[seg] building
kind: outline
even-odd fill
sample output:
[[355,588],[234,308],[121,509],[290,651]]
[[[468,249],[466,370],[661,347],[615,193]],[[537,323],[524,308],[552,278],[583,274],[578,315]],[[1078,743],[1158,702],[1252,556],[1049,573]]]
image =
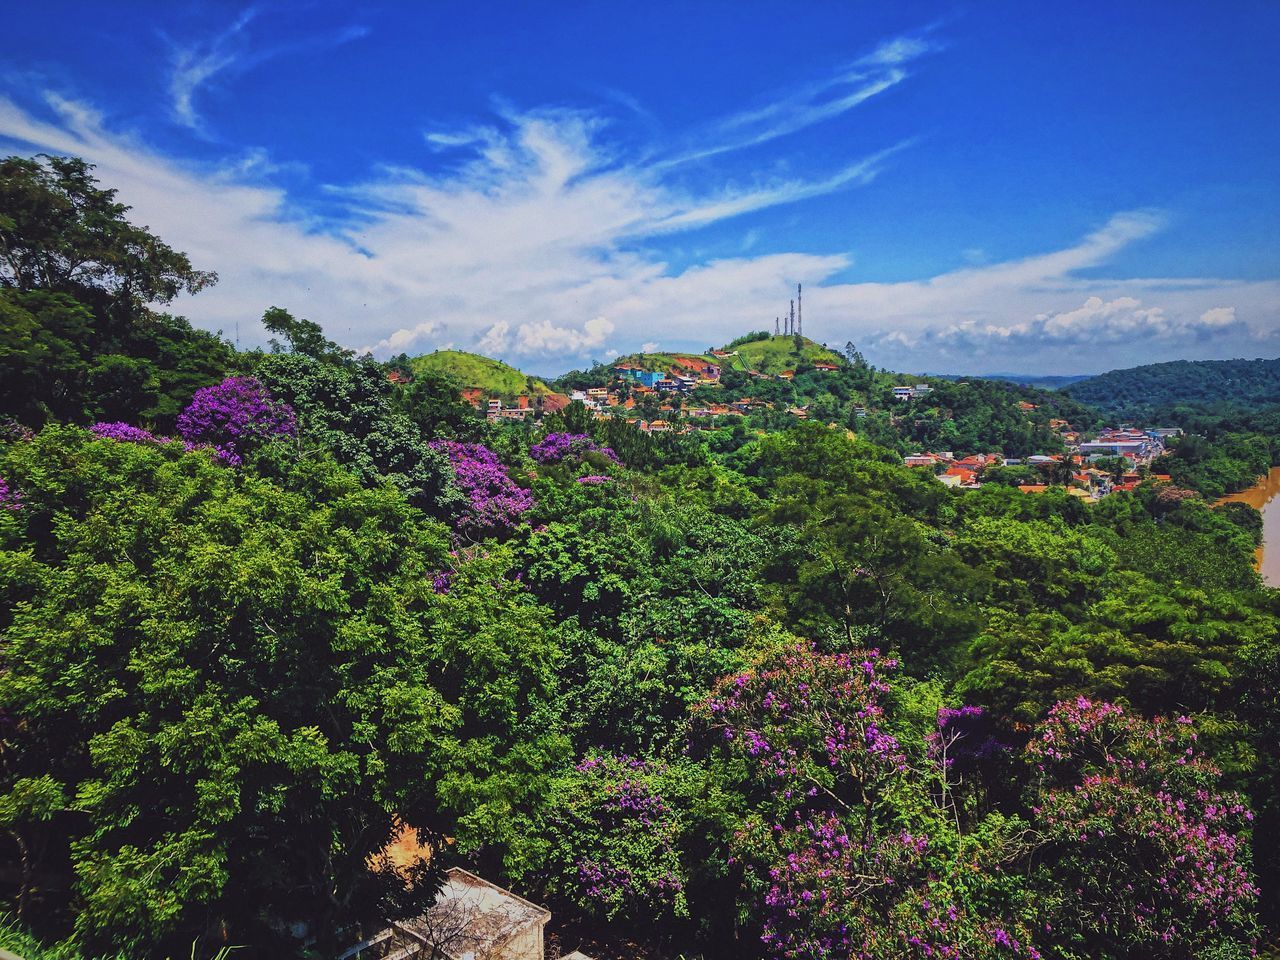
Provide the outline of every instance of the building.
[[445,881],[432,908],[420,916],[392,923],[376,936],[342,953],[340,960],[405,960],[416,957],[426,960],[544,960],[544,929],[551,917],[550,911],[538,906],[463,869],[455,867],[447,870]]

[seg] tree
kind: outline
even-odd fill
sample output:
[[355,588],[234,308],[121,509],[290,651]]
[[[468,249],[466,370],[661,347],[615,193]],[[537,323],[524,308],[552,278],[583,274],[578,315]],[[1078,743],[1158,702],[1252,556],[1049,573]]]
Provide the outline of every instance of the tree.
[[473,850],[479,837],[492,844],[566,748],[553,712],[556,654],[543,616],[510,575],[487,561],[459,572],[446,596],[432,591],[432,572],[446,566],[448,539],[389,486],[369,491],[330,462],[300,461],[286,487],[220,467],[206,452],[183,454],[181,446],[94,439],[78,430],[50,427],[33,440],[0,449],[0,472],[22,490],[22,509],[0,524],[5,670],[0,676],[0,706],[5,714],[0,820],[30,840],[47,840],[53,864],[66,857],[74,868],[79,930],[88,943],[148,951],[223,936],[267,950],[291,926],[308,931],[327,950],[345,926],[421,911],[435,893],[430,873],[397,879],[370,860],[405,821],[445,848],[446,835]]
[[192,329],[185,320],[154,312],[149,305],[169,303],[182,292],[195,293],[217,281],[214,274],[193,269],[186,256],[125,218],[129,208],[115,201],[115,191],[99,189],[87,163],[79,159],[9,157],[0,166],[0,410],[34,426],[50,418],[83,422],[93,419],[152,419],[167,428],[193,390],[222,378],[234,365],[234,350],[215,335]]
[[[370,486],[390,482],[409,497],[416,506],[442,517],[461,504],[445,454],[431,446],[429,438],[415,422],[395,408],[395,390],[382,367],[369,357],[350,363],[336,363],[299,353],[259,355],[253,371],[272,396],[287,404],[296,413],[299,439],[304,449],[324,451]],[[271,471],[287,469],[287,463],[259,467]]]
[[115,189],[100,189],[91,173],[93,166],[80,159],[41,155],[34,160],[12,156],[0,161],[0,286],[26,290],[40,289],[71,294],[117,320],[132,319],[146,304],[171,302],[180,292],[195,293],[217,281],[216,273],[195,270],[185,255],[171,248],[144,228],[135,226],[125,218],[130,208],[117,202]]
[[307,320],[294,318],[288,311],[280,307],[272,306],[265,311],[261,321],[267,331],[283,337],[284,344],[274,338],[269,341],[274,353],[284,352],[287,344],[288,351],[331,363],[341,363],[354,356],[354,351],[345,349],[326,337],[318,324]]

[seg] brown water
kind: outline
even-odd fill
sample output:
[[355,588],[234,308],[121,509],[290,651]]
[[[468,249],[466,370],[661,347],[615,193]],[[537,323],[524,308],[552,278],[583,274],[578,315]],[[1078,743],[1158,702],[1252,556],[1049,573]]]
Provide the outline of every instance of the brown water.
[[1257,550],[1257,567],[1265,584],[1280,587],[1280,467],[1273,467],[1265,478],[1249,489],[1222,498],[1218,503],[1233,502],[1245,502],[1262,511],[1264,543]]

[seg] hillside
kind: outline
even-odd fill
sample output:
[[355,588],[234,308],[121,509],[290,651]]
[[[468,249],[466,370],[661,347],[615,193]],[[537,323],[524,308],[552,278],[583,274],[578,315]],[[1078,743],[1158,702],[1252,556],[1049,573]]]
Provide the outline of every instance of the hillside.
[[1270,359],[1211,361],[1175,361],[1112,371],[1068,386],[1063,391],[1076,399],[1111,413],[1139,414],[1143,411],[1179,405],[1203,406],[1225,404],[1249,407],[1280,403],[1280,358]]
[[742,364],[748,369],[769,374],[777,374],[785,370],[794,369],[801,363],[827,363],[843,365],[845,361],[839,354],[807,338],[800,337],[800,348],[796,348],[794,336],[772,336],[767,339],[740,344],[735,349]]
[[447,373],[452,376],[464,387],[479,387],[487,393],[510,396],[526,393],[533,395],[543,395],[553,392],[541,379],[526,374],[498,360],[464,351],[441,350],[410,359],[410,366],[414,373],[433,372]]

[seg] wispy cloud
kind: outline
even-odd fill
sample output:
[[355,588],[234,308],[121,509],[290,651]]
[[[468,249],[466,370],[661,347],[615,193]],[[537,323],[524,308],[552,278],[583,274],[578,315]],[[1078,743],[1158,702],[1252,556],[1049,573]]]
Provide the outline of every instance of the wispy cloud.
[[659,162],[658,167],[673,166],[767,143],[840,116],[906,80],[910,74],[906,65],[941,47],[923,36],[903,36],[884,41],[869,54],[838,70],[820,81],[809,84],[757,107],[730,115],[698,135],[699,145]]
[[248,7],[227,28],[194,42],[170,42],[170,67],[169,88],[171,117],[177,123],[198,132],[206,132],[206,124],[197,107],[197,95],[220,75],[235,76],[281,55],[342,45],[367,35],[370,30],[362,26],[348,26],[333,32],[283,44],[254,48],[249,35],[249,26],[262,15],[258,7]]

